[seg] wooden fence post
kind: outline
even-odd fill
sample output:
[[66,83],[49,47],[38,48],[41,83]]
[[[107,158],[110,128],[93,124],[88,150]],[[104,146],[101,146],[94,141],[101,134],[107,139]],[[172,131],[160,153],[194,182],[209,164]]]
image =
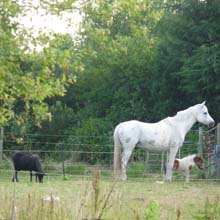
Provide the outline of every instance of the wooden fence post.
[[149,170],[149,151],[146,151],[145,154],[145,172],[148,172]]
[[218,123],[217,126],[217,143],[215,151],[216,163],[216,177],[219,178],[220,178],[220,157],[219,153],[220,143],[220,123]]
[[161,158],[161,172],[163,175],[164,171],[164,151],[162,151]]
[[65,172],[64,158],[64,142],[62,142],[62,153],[61,151],[62,157],[62,167],[63,175],[64,181],[66,179]]
[[0,129],[0,160],[2,160],[3,148],[3,144],[4,130],[2,126]]
[[203,156],[203,131],[202,127],[199,127],[199,133],[198,148],[198,154],[199,156]]

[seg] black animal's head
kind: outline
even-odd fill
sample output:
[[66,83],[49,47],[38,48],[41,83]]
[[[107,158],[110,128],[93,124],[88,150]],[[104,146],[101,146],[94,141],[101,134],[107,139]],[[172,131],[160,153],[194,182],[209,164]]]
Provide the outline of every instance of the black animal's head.
[[43,180],[44,174],[42,173],[38,174],[36,174],[38,179],[39,183],[43,183]]
[[39,183],[43,183],[43,180],[44,176],[48,175],[45,173],[36,173],[36,181],[37,179]]
[[35,169],[34,169],[36,173],[35,172],[36,177],[36,181],[40,182],[38,183],[43,183],[43,178],[46,174],[43,172],[39,156],[37,155],[32,155],[32,159],[33,159],[35,166],[34,164]]

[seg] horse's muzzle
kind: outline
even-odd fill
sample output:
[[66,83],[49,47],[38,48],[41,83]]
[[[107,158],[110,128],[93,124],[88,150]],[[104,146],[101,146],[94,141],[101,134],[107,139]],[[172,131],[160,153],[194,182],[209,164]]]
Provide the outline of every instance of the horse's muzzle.
[[214,121],[212,122],[210,122],[208,126],[209,128],[214,127],[215,123]]

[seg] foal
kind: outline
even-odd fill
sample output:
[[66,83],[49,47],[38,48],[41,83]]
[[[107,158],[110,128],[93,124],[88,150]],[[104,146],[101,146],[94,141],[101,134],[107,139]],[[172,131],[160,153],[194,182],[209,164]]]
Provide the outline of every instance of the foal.
[[190,155],[181,159],[175,159],[173,167],[173,170],[181,171],[185,171],[185,178],[186,182],[189,182],[189,177],[190,171],[192,168],[193,167],[197,167],[197,168],[202,170],[203,169],[202,166],[203,161],[201,157],[196,155],[197,154],[192,154],[194,155]]

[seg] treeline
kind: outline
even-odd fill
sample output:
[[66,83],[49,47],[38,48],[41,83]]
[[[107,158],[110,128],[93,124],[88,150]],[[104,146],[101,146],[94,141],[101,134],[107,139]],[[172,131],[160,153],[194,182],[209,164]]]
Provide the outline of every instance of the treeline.
[[[57,90],[44,97],[44,101],[52,115],[52,121],[43,121],[40,127],[36,126],[36,121],[31,111],[19,125],[14,117],[8,124],[6,130],[7,136],[14,135],[16,143],[18,137],[22,137],[26,134],[33,134],[27,144],[31,149],[56,149],[57,145],[38,144],[39,142],[66,143],[66,149],[89,151],[112,151],[112,133],[115,125],[123,121],[134,119],[150,122],[155,122],[165,117],[174,115],[178,111],[206,100],[210,113],[217,123],[220,119],[220,12],[220,0],[169,0],[165,1],[139,0],[96,1],[88,0],[82,7],[83,20],[77,37],[73,40],[69,35],[57,36],[51,41],[47,50],[50,58],[49,69],[56,74],[48,76],[47,85],[50,85],[50,80],[63,83],[66,89],[65,95],[60,97]],[[33,58],[31,62],[22,62],[23,73],[30,69],[35,73],[46,62],[36,63]],[[23,101],[15,105],[16,112],[22,113]],[[13,144],[7,143],[7,148],[13,148]],[[72,78],[71,83],[64,81],[68,78]],[[49,92],[47,87],[45,86],[45,91]],[[41,55],[45,55],[45,50]]]

